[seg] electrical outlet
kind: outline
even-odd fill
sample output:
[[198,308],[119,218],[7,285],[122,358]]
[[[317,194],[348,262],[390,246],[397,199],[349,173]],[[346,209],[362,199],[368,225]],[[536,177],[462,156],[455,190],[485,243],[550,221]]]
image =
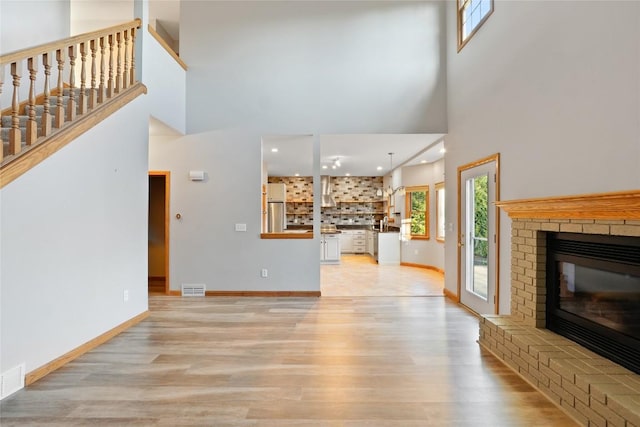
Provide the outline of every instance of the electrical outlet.
[[129,292],[128,290],[124,290],[123,295],[123,301],[126,302],[129,300]]
[[261,272],[261,277],[263,278],[267,278],[268,276],[268,270],[266,269],[262,269]]

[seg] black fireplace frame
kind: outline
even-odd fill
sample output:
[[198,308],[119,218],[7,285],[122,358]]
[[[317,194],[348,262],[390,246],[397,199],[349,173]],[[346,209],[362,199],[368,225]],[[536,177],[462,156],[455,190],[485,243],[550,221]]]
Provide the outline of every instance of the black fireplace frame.
[[634,237],[568,233],[547,233],[546,296],[546,327],[617,363],[640,375],[640,337],[634,337],[627,334],[622,330],[614,329],[563,310],[559,307],[560,287],[557,282],[558,274],[558,262],[567,262],[582,266],[601,269],[619,273],[628,273],[640,277],[640,238]]

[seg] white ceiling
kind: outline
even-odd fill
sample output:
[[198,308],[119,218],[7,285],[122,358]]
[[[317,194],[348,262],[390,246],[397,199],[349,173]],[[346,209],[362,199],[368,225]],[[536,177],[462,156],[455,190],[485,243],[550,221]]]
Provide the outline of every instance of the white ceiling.
[[[327,169],[321,169],[321,175],[343,176],[348,173],[353,176],[383,176],[399,166],[414,165],[436,161],[443,157],[443,134],[345,134],[341,135],[320,135],[321,165],[326,165]],[[273,135],[263,137],[263,160],[266,165],[269,176],[293,176],[297,173],[303,176],[313,175],[313,135]],[[335,169],[331,167],[335,159],[339,159],[341,166]],[[278,148],[278,153],[272,152],[272,148]]]

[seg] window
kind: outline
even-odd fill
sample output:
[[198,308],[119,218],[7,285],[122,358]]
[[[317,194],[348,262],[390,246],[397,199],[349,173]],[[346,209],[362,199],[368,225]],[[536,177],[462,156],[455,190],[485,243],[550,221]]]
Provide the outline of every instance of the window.
[[419,187],[409,187],[406,189],[405,206],[405,214],[408,220],[410,220],[410,235],[412,239],[429,239],[429,186],[421,186]]
[[458,51],[460,51],[493,12],[493,0],[457,0],[458,10],[457,14],[458,40]]
[[435,184],[436,199],[436,240],[440,242],[444,242],[445,236],[445,186],[444,182],[440,182]]

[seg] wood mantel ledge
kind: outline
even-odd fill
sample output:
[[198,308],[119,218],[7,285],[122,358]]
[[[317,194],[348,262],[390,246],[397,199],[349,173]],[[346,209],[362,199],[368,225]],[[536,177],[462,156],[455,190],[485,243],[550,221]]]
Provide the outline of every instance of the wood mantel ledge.
[[608,220],[640,220],[640,189],[628,191],[543,198],[526,199],[496,202],[496,206],[501,208],[512,218],[551,219],[585,219]]

